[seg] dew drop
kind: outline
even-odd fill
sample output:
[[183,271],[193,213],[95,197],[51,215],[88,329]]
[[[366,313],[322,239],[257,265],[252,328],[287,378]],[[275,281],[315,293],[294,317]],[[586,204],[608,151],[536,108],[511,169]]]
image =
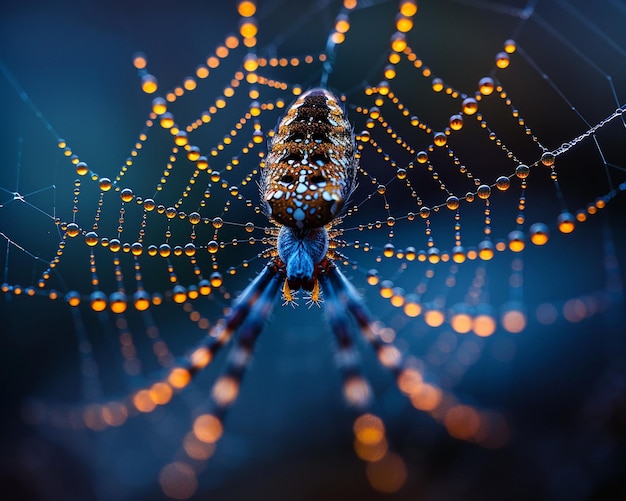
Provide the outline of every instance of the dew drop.
[[509,233],[508,238],[508,243],[509,249],[513,252],[521,252],[525,247],[525,237],[523,232],[518,230],[514,230]]
[[105,177],[99,179],[99,186],[100,190],[104,192],[109,191],[112,187],[112,183],[110,179]]
[[434,136],[433,141],[436,146],[440,147],[444,146],[447,142],[447,136],[442,132],[438,132],[434,134]]
[[123,202],[130,202],[132,201],[134,197],[133,192],[130,188],[125,188],[120,192],[120,196]]
[[478,103],[475,98],[467,97],[469,98],[464,99],[463,103],[462,104],[462,109],[463,113],[467,115],[471,115],[475,114],[478,110]]
[[166,258],[164,257],[169,257],[171,253],[171,247],[169,244],[165,243],[160,245],[158,251],[160,256]]
[[446,203],[447,208],[451,210],[455,210],[459,208],[460,202],[458,197],[452,195],[447,198]]
[[80,234],[80,228],[77,223],[72,222],[67,225],[66,234],[70,237],[74,238]]
[[188,219],[191,224],[196,225],[200,223],[201,219],[201,215],[197,212],[193,212],[188,215]]
[[97,233],[93,231],[89,232],[87,232],[85,236],[85,242],[88,246],[92,247],[98,244],[99,240]]
[[221,287],[223,283],[223,279],[221,273],[220,273],[216,271],[211,274],[210,279],[210,283],[213,288],[216,288]]
[[115,313],[123,313],[127,308],[127,298],[125,294],[119,291],[111,294],[109,298],[109,303],[111,311]]
[[515,173],[518,178],[523,179],[527,178],[529,174],[530,170],[530,169],[527,165],[523,164],[519,164],[516,168]]
[[107,297],[105,293],[101,291],[94,291],[90,296],[90,305],[92,310],[97,312],[101,312],[105,310],[107,306]]
[[463,126],[463,119],[462,115],[457,114],[453,115],[449,118],[449,125],[452,130],[460,130]]
[[571,213],[567,212],[562,212],[557,219],[559,231],[566,234],[573,232],[575,228],[575,217]]
[[491,187],[485,184],[483,184],[478,187],[477,194],[477,196],[482,199],[488,199],[491,193]]
[[501,176],[497,178],[496,183],[496,187],[501,191],[505,191],[509,189],[510,185],[510,179],[506,176]]
[[151,303],[149,294],[143,290],[137,290],[133,296],[133,304],[136,310],[140,311],[144,311],[148,309]]
[[495,88],[495,84],[492,78],[490,77],[485,77],[479,80],[479,92],[483,95],[489,95],[493,93]]
[[554,165],[555,161],[555,155],[551,152],[547,152],[547,151],[542,154],[541,158],[541,162],[544,166],[548,167],[552,167]]
[[530,236],[532,243],[539,246],[547,243],[549,238],[549,229],[545,224],[541,223],[534,223],[529,230]]

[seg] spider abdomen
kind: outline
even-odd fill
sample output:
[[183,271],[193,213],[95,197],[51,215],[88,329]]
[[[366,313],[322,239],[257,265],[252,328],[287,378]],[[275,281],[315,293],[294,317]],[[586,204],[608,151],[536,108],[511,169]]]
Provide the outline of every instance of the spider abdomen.
[[321,228],[333,220],[341,210],[354,187],[357,167],[352,129],[337,98],[326,89],[316,88],[303,93],[291,106],[279,122],[276,132],[270,144],[270,148],[261,179],[261,195],[271,217],[280,224],[299,229]]

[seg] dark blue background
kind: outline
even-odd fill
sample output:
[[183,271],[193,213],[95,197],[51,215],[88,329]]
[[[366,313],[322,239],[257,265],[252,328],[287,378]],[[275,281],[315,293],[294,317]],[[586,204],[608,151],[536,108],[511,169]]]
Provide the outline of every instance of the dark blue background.
[[[574,324],[562,318],[543,326],[533,313],[545,301],[560,309],[566,300],[605,289],[604,244],[615,246],[618,266],[625,267],[624,199],[620,197],[569,236],[558,235],[555,221],[560,208],[546,169],[538,169],[529,178],[529,223],[541,219],[553,229],[549,245],[525,251],[524,298],[529,314],[528,330],[515,336],[501,330],[481,343],[482,352],[455,390],[461,401],[503,412],[512,432],[506,447],[492,451],[451,439],[440,425],[411,408],[362,342],[360,347],[393,448],[405,458],[410,473],[406,484],[393,499],[610,499],[611,488],[624,495],[626,394],[623,300],[620,287],[609,310]],[[100,176],[114,177],[134,144],[152,101],[142,92],[130,58],[136,50],[144,51],[163,91],[179,84],[238,24],[235,6],[213,6],[203,2],[60,2],[26,2],[4,7],[0,25],[0,58],[54,129]],[[30,427],[23,422],[23,407],[34,396],[49,404],[81,401],[79,355],[70,313],[64,303],[7,294],[0,298],[2,421],[0,484],[5,499],[157,499],[161,494],[156,481],[159,469],[170,460],[189,425],[189,407],[201,402],[224,361],[224,352],[185,395],[166,408],[103,433],[61,432],[49,426]],[[389,499],[368,487],[363,464],[352,453],[351,413],[342,404],[332,336],[319,310],[277,308],[261,339],[239,398],[226,418],[226,434],[201,477],[198,499]],[[556,2],[543,0],[516,40],[593,126],[617,108],[605,75],[611,75],[622,105],[626,97],[625,6],[619,2]],[[523,8],[524,2],[487,3],[422,1],[408,42],[438,77],[469,93],[493,67],[493,57],[520,21],[498,7]],[[14,191],[21,139],[20,194],[56,185],[29,198],[30,203],[67,221],[71,218],[74,172],[53,138],[5,78],[0,79],[0,187]],[[340,46],[330,88],[348,93],[348,113],[358,132],[365,121],[350,105],[371,105],[359,91],[360,84],[380,80],[397,5],[393,1],[353,13],[347,44]],[[588,129],[552,87],[518,54],[509,69],[497,73],[529,125],[546,146],[554,148]],[[340,3],[273,2],[259,2],[259,48],[273,46],[279,57],[322,51]],[[39,264],[12,246],[8,262],[8,283],[28,285],[41,273],[58,245],[59,233],[49,217],[16,200],[0,207],[0,231],[45,261]],[[402,346],[421,358],[436,351],[438,339],[451,328],[428,329],[422,320],[407,321],[366,283],[363,270],[376,266],[374,255],[348,248],[344,252],[361,267],[347,272],[377,317],[397,328]],[[594,143],[588,141],[558,161],[559,178],[569,210],[583,208],[610,189]],[[403,65],[393,85],[404,103],[424,120],[441,129],[458,105],[428,90],[429,80]],[[108,398],[129,392],[113,326],[106,330],[86,308],[84,316]],[[465,130],[455,145],[470,168],[489,181],[512,170],[488,141],[481,143]],[[175,355],[183,355],[202,334],[178,307],[169,304],[154,312],[163,335]],[[225,70],[181,102],[178,115],[190,119],[210,103],[230,77],[244,52],[224,60]],[[152,137],[126,182],[149,193],[162,171],[165,157]],[[81,245],[69,248],[58,273],[70,285],[88,294],[88,257]],[[487,264],[490,299],[497,307],[506,301],[512,253],[504,252]],[[504,238],[514,226],[516,190],[493,199],[494,238]],[[624,168],[624,127],[616,121],[598,135],[608,161]],[[218,126],[202,141],[211,146],[227,132],[248,104],[243,92],[216,117]],[[308,87],[319,82],[319,66],[259,72]],[[480,206],[464,211],[463,232],[468,246],[479,243],[483,224]],[[452,218],[443,213],[432,216],[434,237],[443,250],[453,246]],[[397,224],[395,246],[426,246],[421,225]],[[97,192],[84,177],[78,219],[88,224],[95,212]],[[397,182],[388,195],[395,216],[415,209],[415,203]],[[428,176],[416,177],[418,194],[429,204],[443,201],[443,195]],[[260,260],[225,282],[229,293],[240,291],[264,261]],[[476,263],[465,264],[451,295],[461,302],[469,286]],[[409,291],[422,277],[427,266],[415,263],[395,281]],[[386,229],[346,235],[347,241],[368,241],[379,248],[388,241]],[[367,149],[361,165],[382,179],[390,177],[379,157]],[[538,158],[538,148],[517,138],[512,149],[528,164]],[[221,257],[225,269],[257,254],[257,245]],[[508,115],[494,105],[494,131],[516,134]],[[363,205],[362,220],[386,219],[380,199]],[[167,288],[163,266],[145,265],[154,290]],[[220,298],[200,304],[204,314],[214,321],[228,302]],[[426,148],[429,138],[416,135],[397,117],[390,123],[402,128],[410,142]],[[442,265],[429,295],[442,291],[448,265]],[[431,364],[431,374],[445,384],[449,375],[445,365]],[[111,286],[111,264],[104,257],[99,272]],[[463,184],[459,173],[441,171],[444,182]],[[396,274],[398,262],[379,266],[386,279]],[[150,355],[139,331],[134,334],[141,354]],[[263,118],[264,131],[273,128],[279,114]],[[572,5],[588,19],[586,24],[562,6]],[[355,203],[372,190],[363,179]],[[110,229],[117,225],[115,209],[106,215]],[[137,224],[139,211],[129,209],[128,224]],[[617,168],[610,173],[616,185],[625,180]],[[228,217],[253,219],[249,210]],[[254,168],[254,159],[244,158],[244,168]],[[378,129],[376,138],[392,149]]]

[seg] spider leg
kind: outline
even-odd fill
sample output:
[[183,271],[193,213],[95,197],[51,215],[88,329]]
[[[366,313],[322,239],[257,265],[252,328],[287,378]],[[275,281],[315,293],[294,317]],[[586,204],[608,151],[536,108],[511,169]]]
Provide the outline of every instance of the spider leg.
[[354,345],[349,318],[345,307],[338,296],[333,285],[326,274],[320,274],[319,280],[326,296],[324,312],[337,341],[338,351],[336,358],[337,365],[341,373],[343,381],[343,394],[349,406],[362,411],[367,408],[371,400],[371,389],[366,379],[361,375],[359,355]]
[[252,306],[248,315],[240,329],[236,344],[231,349],[226,366],[222,374],[214,383],[211,392],[211,397],[218,413],[221,412],[233,403],[237,396],[240,384],[250,360],[255,343],[271,312],[279,292],[282,276],[279,272],[272,278],[259,298]]
[[304,297],[307,301],[307,305],[310,309],[314,305],[321,309],[321,305],[324,301],[318,280],[314,280],[313,288],[310,294]]
[[372,391],[368,382],[361,372],[358,352],[355,347],[352,333],[353,329],[344,303],[337,294],[334,285],[326,274],[320,274],[319,280],[326,296],[325,307],[325,314],[338,343],[337,364],[341,372],[343,383],[343,393],[348,405],[356,410],[358,414],[353,423],[353,430],[355,435],[354,448],[358,457],[368,462],[378,461],[388,453],[388,442],[386,436],[385,427],[381,418],[368,411],[371,401]]
[[263,291],[267,289],[269,283],[278,276],[276,267],[269,263],[263,269],[236,299],[229,314],[214,325],[207,334],[196,346],[187,357],[170,369],[161,380],[152,383],[145,388],[134,391],[131,395],[123,399],[119,403],[127,407],[137,407],[137,402],[141,402],[141,396],[147,394],[148,390],[158,384],[164,384],[174,391],[179,391],[186,387],[195,375],[209,365],[220,348],[230,341],[234,333],[244,322],[252,309],[256,306]]
[[392,342],[384,340],[373,327],[373,321],[371,316],[360,295],[346,277],[336,266],[331,266],[327,272],[329,280],[338,291],[349,311],[356,321],[362,334],[373,347],[381,364],[387,368],[398,378],[404,366],[404,361],[401,352],[394,346]]
[[170,374],[177,369],[188,371],[190,376],[194,376],[199,371],[205,368],[211,361],[219,349],[230,341],[233,335],[246,319],[259,298],[270,282],[276,275],[276,269],[269,263],[263,269],[236,299],[228,315],[218,322],[180,365],[171,370]]
[[281,273],[276,273],[270,280],[258,300],[253,304],[247,317],[241,326],[236,344],[231,349],[226,367],[212,386],[209,405],[194,419],[192,429],[195,436],[199,441],[213,445],[220,439],[223,429],[222,423],[227,410],[237,397],[242,379],[250,361],[255,342],[271,312],[284,277]]
[[337,267],[333,266],[327,270],[328,280],[338,290],[341,304],[345,306],[356,321],[363,335],[374,349],[381,364],[395,376],[396,385],[416,409],[429,413],[435,420],[444,425],[451,436],[460,439],[474,442],[485,447],[500,447],[505,444],[508,438],[508,427],[503,417],[491,411],[481,411],[472,406],[460,403],[455,395],[433,384],[425,382],[422,371],[409,364],[392,341],[385,340],[374,326],[374,322],[362,298],[342,272]]
[[299,304],[295,301],[297,300],[297,295],[298,291],[291,290],[288,281],[285,277],[282,289],[282,297],[284,302],[282,304],[283,306],[290,305],[295,308]]

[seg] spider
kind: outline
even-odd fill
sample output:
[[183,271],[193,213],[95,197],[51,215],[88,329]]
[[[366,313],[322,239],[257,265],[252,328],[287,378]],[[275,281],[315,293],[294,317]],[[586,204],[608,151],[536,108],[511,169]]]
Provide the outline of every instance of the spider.
[[[388,453],[388,444],[383,421],[372,411],[373,393],[368,380],[363,376],[355,341],[359,331],[374,350],[380,363],[394,375],[397,387],[417,408],[430,413],[437,421],[442,421],[445,413],[436,411],[440,402],[447,410],[457,404],[456,397],[425,381],[420,369],[386,337],[369,312],[361,296],[334,262],[345,259],[338,251],[342,209],[355,188],[358,169],[355,138],[341,102],[334,94],[323,88],[314,88],[300,95],[280,120],[271,140],[259,183],[260,193],[268,218],[275,226],[268,262],[234,301],[228,314],[217,321],[190,354],[173,367],[158,384],[165,384],[175,391],[183,390],[196,374],[208,366],[222,347],[234,341],[224,368],[213,384],[206,406],[194,416],[192,429],[196,439],[207,444],[216,444],[222,436],[224,416],[237,397],[241,383],[252,356],[255,343],[280,295],[286,305],[297,306],[296,297],[300,290],[306,291],[309,305],[321,307],[337,342],[336,364],[342,379],[342,393],[347,404],[354,412],[355,454],[372,465]],[[498,431],[488,414],[480,414],[469,406],[459,405],[455,423],[465,421],[469,411],[476,427],[469,433],[457,434],[457,438],[488,443]]]
[[218,423],[220,429],[224,413],[235,400],[255,343],[280,293],[286,303],[296,307],[295,297],[299,289],[308,292],[309,305],[321,306],[323,293],[324,312],[338,343],[337,364],[342,375],[343,394],[347,403],[370,423],[381,421],[368,410],[372,394],[369,384],[361,373],[358,354],[354,345],[355,334],[351,317],[376,352],[380,362],[395,374],[397,381],[415,376],[415,369],[404,367],[404,359],[399,349],[380,336],[362,298],[334,262],[341,255],[332,248],[336,232],[332,228],[340,219],[341,210],[355,187],[358,168],[354,134],[339,99],[325,88],[314,88],[300,95],[279,121],[276,132],[269,145],[269,151],[259,184],[261,197],[270,220],[276,224],[276,242],[269,261],[235,301],[229,314],[219,321],[182,364],[171,370],[167,378],[172,386],[179,387],[211,362],[216,352],[231,340],[238,330],[239,335],[228,359],[224,372],[212,385],[210,411],[196,419],[193,430]]

